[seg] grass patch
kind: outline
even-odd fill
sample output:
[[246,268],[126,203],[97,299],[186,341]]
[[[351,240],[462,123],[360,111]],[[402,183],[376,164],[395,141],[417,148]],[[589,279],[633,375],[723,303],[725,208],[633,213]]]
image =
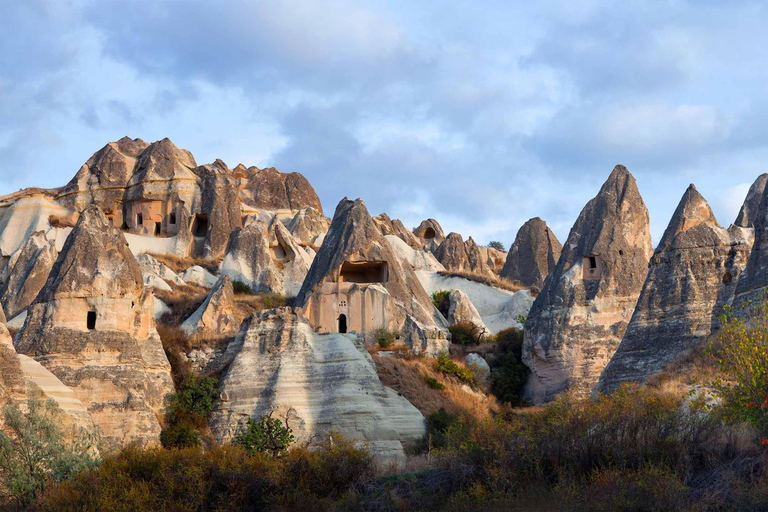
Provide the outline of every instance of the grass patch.
[[472,272],[458,271],[439,271],[438,275],[445,277],[457,277],[484,284],[496,288],[513,292],[516,292],[527,288],[521,283],[503,278],[497,278]]
[[164,264],[173,271],[178,274],[182,273],[190,267],[197,265],[202,267],[215,275],[218,271],[224,256],[211,259],[189,257],[180,257],[175,255],[163,254],[148,252],[148,254],[160,262]]

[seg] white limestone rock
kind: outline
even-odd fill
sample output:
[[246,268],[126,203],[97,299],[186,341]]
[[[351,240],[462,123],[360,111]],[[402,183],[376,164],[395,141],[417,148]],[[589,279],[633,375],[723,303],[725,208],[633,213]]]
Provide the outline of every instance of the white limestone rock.
[[445,269],[441,263],[435,258],[433,254],[424,250],[416,250],[409,245],[399,237],[395,235],[386,235],[384,238],[388,241],[401,261],[410,264],[414,271],[423,270],[423,271],[434,272],[444,271]]
[[479,313],[467,295],[460,290],[452,290],[449,295],[449,300],[450,304],[448,314],[448,320],[452,325],[464,323],[471,323],[484,333],[488,331]]
[[222,275],[218,280],[201,306],[187,319],[181,325],[181,329],[189,336],[201,334],[220,336],[226,336],[234,334],[238,328],[237,320],[234,314],[233,300],[234,294],[231,279],[226,275]]
[[213,287],[217,283],[218,278],[206,269],[196,264],[185,271],[182,276],[183,281],[188,284],[193,284],[207,288]]
[[473,368],[476,378],[481,384],[488,385],[490,381],[490,367],[483,357],[474,353],[470,353],[465,356],[465,361],[466,365]]

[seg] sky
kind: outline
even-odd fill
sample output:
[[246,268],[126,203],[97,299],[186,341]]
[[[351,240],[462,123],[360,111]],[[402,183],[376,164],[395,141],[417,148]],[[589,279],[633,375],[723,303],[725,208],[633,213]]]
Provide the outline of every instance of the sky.
[[281,0],[277,2],[211,1],[1,0],[0,63],[0,195],[31,186],[63,186],[96,150],[126,135],[150,142],[167,137],[202,164],[221,158],[232,168],[240,163],[304,174],[314,186],[329,217],[342,197],[363,198],[373,216],[384,211],[410,228],[431,216],[445,228],[484,243],[499,239],[507,248],[526,219],[539,216],[563,242],[585,203],[595,195],[616,164],[625,164],[635,177],[650,214],[652,237],[657,243],[689,182],[695,184],[726,228],[734,220],[750,184],[768,168],[768,30],[768,8],[764,2],[594,1],[511,2]]

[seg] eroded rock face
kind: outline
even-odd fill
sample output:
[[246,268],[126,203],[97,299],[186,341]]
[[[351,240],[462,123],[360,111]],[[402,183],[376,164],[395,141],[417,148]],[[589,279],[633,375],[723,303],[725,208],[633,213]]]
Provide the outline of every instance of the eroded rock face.
[[762,300],[765,292],[768,287],[768,187],[765,187],[757,210],[754,210],[755,198],[753,192],[759,188],[762,175],[752,187],[742,208],[742,212],[749,212],[739,216],[742,224],[754,225],[754,229],[733,227],[729,230],[735,235],[739,235],[737,230],[754,232],[754,240],[744,272],[740,274],[732,303],[737,310],[741,309],[741,305],[751,302],[758,303]]
[[556,266],[546,280],[530,311],[525,327],[523,359],[532,372],[526,388],[526,399],[534,404],[548,400],[568,388],[577,394],[588,394],[597,383],[599,376],[618,347],[629,323],[647,274],[648,262],[652,252],[648,213],[633,177],[624,166],[616,166],[596,197],[585,206],[573,227]]
[[85,406],[102,433],[102,438],[107,446],[119,446],[125,443],[154,444],[158,442],[160,430],[158,419],[162,414],[166,394],[174,391],[169,364],[154,326],[153,313],[153,295],[144,289],[141,272],[121,232],[111,227],[105,215],[94,205],[83,212],[77,225],[68,238],[44,286],[34,303],[28,308],[25,323],[15,342],[19,353],[31,356],[66,385]]
[[437,260],[432,253],[420,249],[415,249],[410,246],[399,237],[395,235],[386,235],[384,238],[388,241],[399,257],[402,263],[410,265],[414,271],[422,270],[432,272],[444,271],[445,269]]
[[713,316],[720,315],[723,305],[731,300],[739,272],[743,271],[750,244],[733,240],[728,232],[719,225],[706,201],[692,184],[682,198],[650,262],[649,271],[634,313],[619,348],[601,375],[597,390],[602,392],[613,390],[626,381],[644,381],[684,355],[702,342],[711,334]]
[[313,327],[321,332],[344,332],[353,330],[366,334],[382,326],[399,332],[415,353],[434,353],[447,347],[445,321],[433,305],[410,266],[402,263],[371,218],[362,200],[351,201],[345,198],[338,205],[330,228],[314,260],[295,302],[296,306],[304,309]]
[[41,230],[33,234],[22,248],[12,259],[15,259],[12,269],[0,293],[0,303],[11,319],[32,303],[45,284],[49,274],[58,256],[58,252],[53,241],[48,241]]
[[255,217],[248,217],[243,228],[232,231],[225,256],[220,268],[220,272],[227,275],[233,280],[240,281],[248,285],[254,293],[263,292],[282,293],[282,284],[277,268],[272,260],[269,237],[266,223]]
[[542,219],[536,217],[527,221],[520,229],[517,234],[514,242],[508,253],[505,264],[500,274],[501,277],[522,283],[524,286],[542,288],[545,278],[556,265],[563,247]]
[[411,247],[418,250],[422,249],[422,244],[420,241],[411,231],[407,230],[399,219],[392,220],[385,212],[373,218],[372,219],[379,228],[383,236],[393,235],[398,237]]
[[435,256],[438,260],[447,270],[468,272],[493,276],[493,272],[488,268],[481,252],[476,244],[470,237],[465,244],[460,234],[452,232],[440,244],[434,252]]
[[234,313],[234,293],[231,279],[226,275],[222,275],[211,290],[203,303],[192,315],[181,324],[181,328],[189,336],[200,334],[218,336],[229,336],[237,332],[239,326]]
[[286,226],[293,237],[301,244],[319,247],[329,227],[328,219],[321,213],[310,208],[306,208],[296,213]]
[[755,182],[751,185],[745,200],[740,210],[734,225],[739,227],[750,228],[754,228],[755,221],[759,214],[759,210],[762,199],[768,180],[768,173],[764,173],[757,178]]
[[449,297],[450,305],[448,315],[448,321],[452,324],[471,323],[478,329],[480,333],[484,333],[488,331],[479,313],[467,295],[460,290],[455,289],[450,292]]
[[318,334],[313,331],[307,319],[288,308],[257,312],[244,321],[239,333],[228,349],[233,361],[221,382],[221,400],[212,416],[211,429],[219,443],[229,442],[242,429],[248,418],[258,418],[273,412],[273,416],[287,421],[300,444],[314,439],[325,440],[332,429],[361,443],[368,443],[375,455],[403,464],[404,460],[403,443],[414,443],[425,434],[424,417],[406,399],[382,385],[364,343],[357,336],[334,333]]
[[419,226],[413,230],[415,236],[422,240],[422,246],[425,250],[434,251],[445,239],[445,235],[439,223],[434,219],[430,218],[421,222]]
[[203,257],[212,258],[219,256],[224,253],[229,239],[230,233],[234,230],[242,227],[241,212],[238,194],[238,178],[229,170],[224,162],[217,159],[214,163],[198,167],[194,172],[201,179],[201,203],[200,208],[201,214],[206,215],[208,224],[203,249]]
[[27,391],[27,386],[25,377],[17,354],[14,348],[11,337],[5,324],[0,324],[0,408],[6,403],[10,401],[21,401],[26,399]]
[[321,214],[323,213],[322,206],[316,193],[306,178],[298,173],[282,173],[273,168],[259,169],[252,167],[248,169],[249,177],[240,195],[241,199],[245,205],[256,210],[266,210],[278,212],[288,210],[293,211],[310,208]]

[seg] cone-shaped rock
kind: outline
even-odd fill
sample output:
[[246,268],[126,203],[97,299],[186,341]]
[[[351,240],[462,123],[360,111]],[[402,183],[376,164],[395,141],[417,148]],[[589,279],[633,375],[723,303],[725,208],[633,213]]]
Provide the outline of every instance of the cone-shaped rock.
[[534,286],[540,289],[543,285],[545,278],[556,265],[563,247],[542,219],[536,217],[529,220],[519,229],[514,242],[508,253],[504,266],[500,273],[500,277],[519,282],[528,287]]
[[732,244],[731,235],[719,225],[708,204],[692,184],[684,194],[649,264],[649,271],[634,313],[620,346],[600,377],[597,391],[610,391],[626,381],[644,381],[684,355],[708,337],[711,331],[713,313],[717,315],[723,304],[732,294],[739,268],[744,263],[746,251],[742,244]]
[[648,212],[633,177],[624,166],[616,166],[596,197],[589,201],[580,214],[572,229],[556,266],[547,278],[529,313],[525,328],[523,359],[532,372],[526,387],[526,398],[535,404],[551,399],[559,392],[570,389],[579,394],[588,394],[596,384],[602,371],[618,347],[631,317],[647,274],[648,262],[652,252]]
[[12,318],[32,303],[45,284],[58,255],[54,242],[46,239],[44,232],[38,231],[33,234],[19,252],[11,259],[15,259],[12,269],[6,282],[0,292],[0,302],[8,318]]
[[383,236],[394,235],[399,237],[411,247],[415,249],[422,249],[422,244],[416,236],[412,232],[407,230],[399,219],[392,220],[386,213],[383,213],[373,218],[373,221],[377,224]]
[[235,334],[239,328],[234,312],[234,293],[231,279],[226,275],[222,275],[210,291],[202,305],[186,320],[181,325],[181,329],[185,331],[188,336],[200,334],[219,336],[227,336]]
[[757,217],[761,202],[768,180],[768,173],[764,173],[757,178],[750,188],[743,204],[735,221],[735,225],[739,227],[750,228],[754,227],[756,217]]
[[28,310],[24,326],[15,339],[18,352],[33,357],[71,389],[88,410],[103,435],[102,439],[109,447],[127,443],[152,444],[158,441],[163,406],[166,394],[173,391],[170,368],[153,321],[153,295],[144,288],[140,269],[121,232],[111,227],[106,217],[97,206],[91,206],[84,211],[65,243],[43,289]]
[[445,240],[445,235],[439,223],[434,219],[430,218],[421,222],[419,226],[413,230],[414,235],[418,237],[422,242],[423,249],[430,251],[435,251],[440,244]]
[[194,172],[201,180],[201,203],[200,207],[201,215],[205,215],[207,220],[207,227],[202,257],[213,258],[223,254],[227,246],[230,234],[234,230],[242,227],[241,212],[238,196],[238,188],[237,179],[222,160],[217,160],[213,163],[197,167]]
[[296,306],[304,308],[313,328],[321,332],[340,332],[355,331],[366,335],[381,326],[398,332],[415,353],[434,353],[446,347],[445,321],[433,305],[410,266],[402,263],[371,218],[363,201],[359,199],[352,201],[345,198],[338,205],[329,230],[313,262],[295,302]]

